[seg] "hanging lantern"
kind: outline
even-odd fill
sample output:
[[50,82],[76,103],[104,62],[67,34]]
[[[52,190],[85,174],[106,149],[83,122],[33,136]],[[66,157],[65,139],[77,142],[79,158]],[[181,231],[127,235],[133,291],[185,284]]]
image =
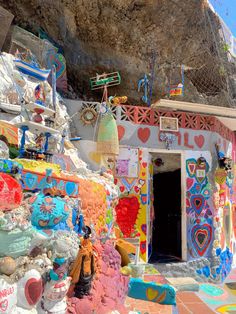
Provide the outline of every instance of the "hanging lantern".
[[19,207],[22,201],[23,196],[22,191],[21,185],[18,182],[18,181],[13,178],[9,175],[4,173],[0,173],[0,210],[4,211],[8,211],[13,209]]
[[201,156],[201,158],[200,156],[197,160],[197,165],[200,166],[205,166],[207,162],[205,158]]

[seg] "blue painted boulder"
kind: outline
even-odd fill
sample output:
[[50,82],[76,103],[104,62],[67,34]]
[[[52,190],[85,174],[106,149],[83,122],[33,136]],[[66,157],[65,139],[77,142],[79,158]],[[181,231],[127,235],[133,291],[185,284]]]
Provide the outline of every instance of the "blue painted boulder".
[[166,284],[159,284],[152,282],[146,282],[141,279],[137,278],[131,278],[129,284],[128,296],[135,299],[139,299],[147,301],[149,301],[161,304],[172,305],[176,305],[176,293],[175,289],[171,286]]

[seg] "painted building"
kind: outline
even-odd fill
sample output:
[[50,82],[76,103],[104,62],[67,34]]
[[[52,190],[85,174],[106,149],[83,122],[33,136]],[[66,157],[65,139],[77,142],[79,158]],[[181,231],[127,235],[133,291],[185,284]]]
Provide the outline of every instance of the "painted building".
[[[140,236],[140,256],[145,262],[149,261],[158,262],[186,261],[193,265],[197,275],[210,278],[216,281],[223,280],[227,275],[236,256],[236,205],[235,201],[234,168],[227,171],[219,166],[219,156],[232,158],[235,162],[235,150],[234,119],[225,116],[236,116],[233,109],[214,107],[194,104],[194,108],[202,113],[191,112],[193,104],[181,104],[184,109],[180,108],[181,102],[165,101],[157,109],[135,106],[115,106],[111,108],[117,122],[120,144],[120,154],[116,162],[115,171],[116,175],[115,182],[119,187],[121,195],[117,210],[117,221],[122,232],[125,237],[131,237]],[[80,119],[85,108],[92,108],[98,113],[100,104],[84,102],[67,101],[67,107],[70,115],[77,113],[76,122],[72,127],[74,134],[83,137],[79,144],[81,156],[96,170],[99,164],[99,157],[96,152],[96,135],[97,121],[92,125],[84,125]],[[161,106],[172,108],[168,111],[164,110]],[[207,111],[208,107],[214,112]]]

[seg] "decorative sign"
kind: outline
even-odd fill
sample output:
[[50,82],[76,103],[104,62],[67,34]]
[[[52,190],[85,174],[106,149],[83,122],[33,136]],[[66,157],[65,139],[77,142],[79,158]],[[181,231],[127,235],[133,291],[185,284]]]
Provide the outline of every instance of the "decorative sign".
[[138,176],[138,149],[128,148],[121,148],[120,151],[119,155],[116,162],[116,167],[115,171],[117,177],[122,177],[137,178]]
[[174,132],[178,132],[179,129],[178,124],[178,118],[162,117],[160,117],[160,130],[163,131]]

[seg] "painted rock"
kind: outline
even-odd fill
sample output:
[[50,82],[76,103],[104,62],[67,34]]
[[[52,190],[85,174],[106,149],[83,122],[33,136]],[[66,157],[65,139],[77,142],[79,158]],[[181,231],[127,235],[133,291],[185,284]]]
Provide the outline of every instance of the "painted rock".
[[4,211],[13,209],[19,207],[22,201],[23,195],[21,186],[18,182],[18,181],[13,178],[9,175],[5,173],[0,173],[0,210]]
[[4,274],[9,276],[10,275],[14,273],[16,269],[16,263],[14,259],[10,257],[4,257],[4,258],[0,260],[0,273]]
[[16,308],[17,298],[17,288],[16,284],[8,284],[4,279],[0,278],[0,313],[5,313],[5,314],[14,312],[15,308]]
[[29,270],[31,271],[26,272],[26,273],[23,278],[20,279],[17,284],[17,306],[28,310],[34,308],[41,299],[43,291],[43,281],[40,274],[37,270],[33,269]]
[[11,231],[6,231],[0,230],[0,257],[9,256],[13,258],[16,258],[20,256],[27,255],[29,252],[31,244],[32,239],[34,238],[36,233],[32,228],[28,228],[27,230],[23,230],[23,231],[17,228]]
[[45,196],[44,194],[40,193],[37,197],[33,196],[29,201],[31,205],[31,209],[32,213],[31,220],[33,226],[40,229],[54,229],[57,224],[64,222],[68,219],[70,209],[62,198],[58,197]]

